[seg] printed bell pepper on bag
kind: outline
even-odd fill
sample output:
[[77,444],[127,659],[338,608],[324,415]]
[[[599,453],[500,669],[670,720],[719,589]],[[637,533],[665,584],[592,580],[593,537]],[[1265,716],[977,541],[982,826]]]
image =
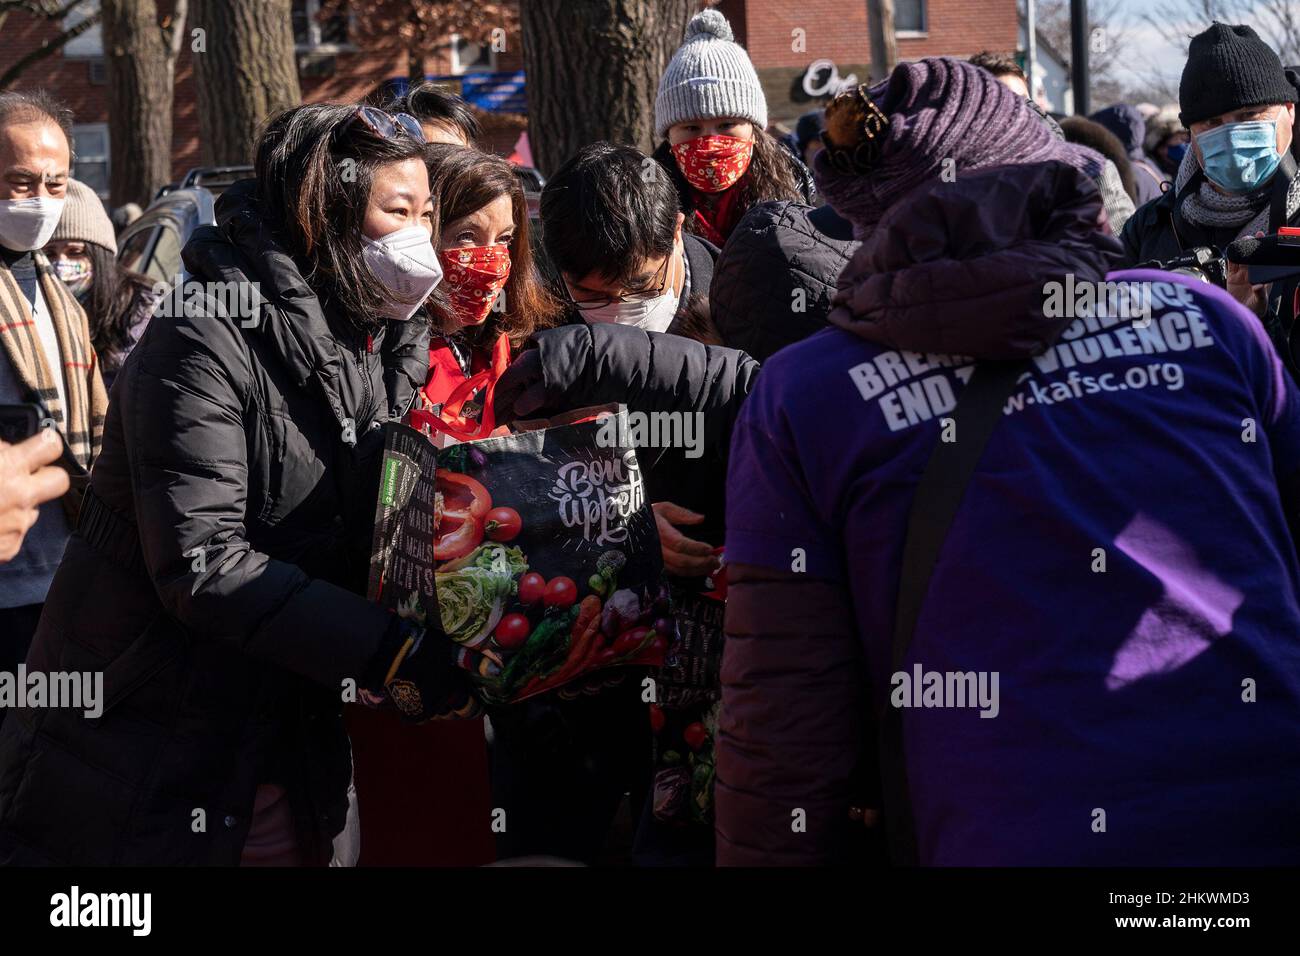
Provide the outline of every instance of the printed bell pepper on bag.
[[458,645],[458,662],[471,673],[485,703],[510,703],[561,687],[604,667],[660,664],[671,638],[671,610],[654,519],[645,495],[635,449],[600,445],[601,421],[591,420],[438,448],[421,433],[400,424],[388,423],[371,565],[370,597],[402,615],[424,619],[436,613],[445,633]]

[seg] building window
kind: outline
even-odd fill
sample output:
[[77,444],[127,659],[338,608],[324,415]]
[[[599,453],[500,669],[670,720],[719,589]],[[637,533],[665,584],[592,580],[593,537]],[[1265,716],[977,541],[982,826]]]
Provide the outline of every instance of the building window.
[[349,16],[345,13],[337,13],[324,19],[320,19],[321,0],[292,0],[292,21],[296,51],[301,52],[311,52],[326,53],[353,48],[348,40]]
[[[97,23],[64,45],[62,51],[63,57],[73,59],[94,59],[103,57],[103,49],[101,25]],[[62,30],[67,31],[77,26],[91,16],[99,12],[99,3],[84,2],[64,15],[62,22]]]
[[894,11],[896,35],[907,36],[924,35],[928,28],[926,4],[926,0],[895,0]]
[[110,164],[108,127],[106,123],[73,125],[73,146],[75,159],[72,171],[72,175],[86,184],[102,197],[108,197]]
[[451,70],[452,75],[459,75],[471,72],[495,72],[497,68],[497,54],[488,43],[482,43],[469,40],[457,34],[452,34],[450,38]]

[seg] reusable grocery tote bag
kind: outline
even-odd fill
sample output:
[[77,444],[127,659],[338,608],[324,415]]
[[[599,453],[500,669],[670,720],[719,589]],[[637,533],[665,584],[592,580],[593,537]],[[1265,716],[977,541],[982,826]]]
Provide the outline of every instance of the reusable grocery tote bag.
[[595,670],[621,665],[661,663],[673,630],[668,590],[662,583],[661,547],[634,448],[617,442],[626,425],[606,417],[438,448],[420,431],[401,424],[387,423],[368,596],[404,617],[436,621],[458,646],[458,662],[469,670],[487,703],[513,702],[559,687]]

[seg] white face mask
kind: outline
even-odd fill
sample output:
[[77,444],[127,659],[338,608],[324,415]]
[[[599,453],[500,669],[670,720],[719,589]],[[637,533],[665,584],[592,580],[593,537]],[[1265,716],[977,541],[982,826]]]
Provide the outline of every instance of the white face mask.
[[[615,302],[579,312],[587,323],[612,323],[632,326],[646,331],[663,332],[670,326],[678,310],[680,299],[680,292],[674,290],[671,281],[661,295],[641,302]],[[675,247],[674,255],[679,251]]]
[[42,248],[50,239],[58,225],[64,208],[65,198],[41,197],[17,200],[0,200],[0,244],[14,252],[27,252]]
[[613,323],[633,326],[647,331],[664,332],[671,324],[678,310],[679,294],[670,288],[661,295],[646,301],[629,303],[623,302],[610,303],[591,310],[584,310],[579,314],[589,323]]
[[443,270],[428,233],[422,226],[410,226],[385,235],[376,241],[363,236],[363,256],[371,269],[384,285],[388,305],[381,311],[385,318],[406,322],[416,312],[443,277]]

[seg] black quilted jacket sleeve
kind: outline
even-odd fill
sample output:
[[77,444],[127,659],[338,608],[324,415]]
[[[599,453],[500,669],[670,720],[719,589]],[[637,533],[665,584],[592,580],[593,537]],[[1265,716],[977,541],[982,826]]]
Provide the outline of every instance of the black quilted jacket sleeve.
[[705,449],[726,449],[736,416],[756,377],[760,365],[752,357],[735,349],[706,345],[678,335],[647,332],[635,328],[609,324],[574,324],[537,333],[534,339],[540,351],[548,406],[576,408],[611,403],[625,403],[630,410],[644,412],[699,412],[704,414]]
[[834,237],[818,228],[813,208],[803,204],[780,201],[760,204],[751,209],[736,227],[716,263],[710,293],[711,317],[724,343],[764,361],[778,350],[825,327],[837,279],[858,243],[850,239]]

